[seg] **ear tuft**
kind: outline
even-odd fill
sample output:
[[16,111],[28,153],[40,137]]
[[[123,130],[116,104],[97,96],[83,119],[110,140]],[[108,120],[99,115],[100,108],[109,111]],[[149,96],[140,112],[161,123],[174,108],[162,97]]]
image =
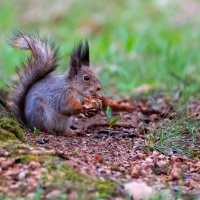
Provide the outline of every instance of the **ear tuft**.
[[72,53],[71,52],[70,65],[69,73],[71,78],[77,75],[82,65],[81,58],[81,53],[83,45],[83,44],[82,40],[74,49]]
[[70,64],[70,68],[69,72],[72,77],[78,74],[78,73],[82,66],[83,65],[89,66],[89,45],[87,40],[83,43],[82,41],[76,46],[71,54]]
[[81,54],[81,60],[84,65],[89,66],[90,63],[89,58],[89,45],[87,39],[82,47]]
[[82,40],[74,49],[72,53],[71,54],[71,61],[72,63],[74,59],[78,59],[81,60],[81,53],[83,45],[83,44]]

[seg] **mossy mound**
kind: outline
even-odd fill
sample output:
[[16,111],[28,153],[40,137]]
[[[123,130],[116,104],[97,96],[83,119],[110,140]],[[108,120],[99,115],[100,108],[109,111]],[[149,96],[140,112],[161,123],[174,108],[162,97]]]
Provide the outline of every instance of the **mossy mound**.
[[73,190],[75,190],[77,194],[81,194],[83,200],[85,196],[87,200],[88,199],[106,199],[111,196],[117,194],[116,187],[114,183],[108,180],[102,180],[96,179],[93,177],[87,176],[82,174],[76,169],[69,165],[64,160],[55,157],[49,156],[49,157],[48,161],[45,157],[45,159],[43,163],[43,167],[45,167],[45,170],[40,180],[40,185],[44,188],[48,187],[49,186],[59,189],[61,192],[66,194],[66,190],[64,192],[63,190],[63,186],[65,186],[65,189]]
[[0,141],[4,141],[13,140],[20,139],[18,140],[24,141],[24,136],[23,131],[20,127],[18,123],[12,118],[4,117],[5,118],[0,118]]

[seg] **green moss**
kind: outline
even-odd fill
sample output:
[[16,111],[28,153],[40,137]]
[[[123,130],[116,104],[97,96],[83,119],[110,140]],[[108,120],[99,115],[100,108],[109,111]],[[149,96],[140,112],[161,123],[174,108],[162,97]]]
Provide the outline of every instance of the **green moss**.
[[31,161],[38,161],[39,160],[39,156],[37,155],[21,155],[20,158],[21,162],[24,163],[29,163]]
[[87,178],[84,176],[82,176],[76,171],[71,167],[67,165],[63,165],[62,164],[61,169],[65,174],[65,177],[66,179],[71,181],[73,182],[77,182],[82,185],[87,184],[89,184],[91,181]]
[[47,155],[41,155],[33,154],[35,155],[28,154],[26,155],[19,155],[18,158],[20,158],[21,162],[24,163],[28,163],[32,161],[43,162],[46,160],[52,159],[51,156]]
[[110,196],[115,193],[114,190],[115,192],[115,187],[113,183],[110,181],[103,181],[97,180],[95,183],[95,187],[98,192],[99,192],[99,196],[102,198],[105,198]]
[[92,199],[96,199],[96,197],[102,198],[106,198],[114,194],[115,188],[113,183],[108,181],[103,181],[82,175],[75,169],[67,164],[64,160],[58,157],[50,155],[24,154],[20,153],[21,150],[29,152],[31,148],[26,144],[21,142],[21,140],[24,140],[23,135],[23,131],[15,120],[11,118],[0,118],[0,142],[1,140],[0,146],[6,150],[11,154],[13,158],[19,158],[21,163],[28,163],[32,161],[36,161],[41,163],[46,170],[42,175],[40,182],[40,186],[46,186],[50,185],[61,190],[62,192],[64,186],[69,189],[74,188],[77,192],[77,194],[81,193],[81,196],[85,197],[89,196]]
[[190,150],[192,151],[189,151],[189,156],[193,158],[195,157],[200,158],[200,153],[194,150]]
[[6,141],[10,139],[12,140],[17,139],[22,140],[20,141],[24,141],[24,138],[23,131],[20,127],[19,125],[14,119],[10,118],[0,118],[0,140],[2,141]]
[[14,135],[7,131],[3,129],[0,129],[0,141],[3,141],[12,140],[16,139],[15,135]]
[[[72,187],[82,194],[87,196],[88,195],[92,197],[96,196],[96,195],[101,198],[105,198],[110,196],[115,193],[115,188],[114,184],[110,181],[104,181],[95,179],[91,177],[85,176],[80,174],[77,170],[70,166],[65,162],[60,159],[56,159],[52,157],[50,161],[45,163],[46,169],[47,167],[47,172],[42,174],[44,175],[43,176],[41,180],[41,184],[44,185],[49,184],[47,185],[52,185],[58,188],[63,188],[63,184],[67,189],[67,187],[71,188]],[[92,191],[90,190],[94,191],[94,193],[89,192],[87,191]]]

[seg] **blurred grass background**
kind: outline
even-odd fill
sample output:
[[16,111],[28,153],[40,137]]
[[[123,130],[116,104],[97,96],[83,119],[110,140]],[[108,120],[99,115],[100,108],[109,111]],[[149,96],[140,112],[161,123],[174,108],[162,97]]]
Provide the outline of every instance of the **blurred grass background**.
[[142,1],[138,0],[112,0],[108,1],[104,0],[99,1],[85,0],[45,0],[41,1],[37,0],[12,0],[8,1],[4,0],[0,0],[0,47],[1,51],[0,56],[0,87],[4,88],[9,85],[15,73],[15,68],[22,61],[26,59],[27,53],[11,48],[8,43],[11,32],[17,29],[29,32],[37,32],[42,36],[49,36],[56,40],[60,46],[61,62],[60,72],[65,71],[68,66],[70,52],[79,40],[87,38],[89,40],[91,52],[91,62],[99,75],[104,89],[103,93],[107,95],[122,96],[132,96],[137,88],[164,89],[171,90],[182,87],[189,94],[198,94],[200,83],[200,2],[196,0],[146,0]]

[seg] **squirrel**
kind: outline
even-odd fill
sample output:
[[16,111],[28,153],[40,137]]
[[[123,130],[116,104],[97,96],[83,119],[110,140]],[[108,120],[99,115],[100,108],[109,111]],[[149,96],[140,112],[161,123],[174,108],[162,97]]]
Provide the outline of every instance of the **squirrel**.
[[58,48],[55,43],[45,38],[41,39],[37,36],[31,35],[17,31],[11,39],[11,45],[16,48],[24,50],[31,50],[31,55],[25,63],[22,63],[22,68],[17,70],[19,76],[19,80],[16,86],[11,91],[8,100],[8,104],[11,109],[19,120],[32,130],[36,128],[43,132],[54,133],[60,133],[63,135],[73,134],[76,130],[72,129],[73,116],[82,113],[94,115],[101,109],[101,101],[98,101],[93,107],[85,108],[84,105],[84,99],[88,97],[96,96],[101,88],[100,80],[90,67],[89,50],[89,45],[87,41],[81,42],[76,46],[71,54],[68,73],[57,75],[53,73],[58,66],[58,62],[59,58],[58,53]]

